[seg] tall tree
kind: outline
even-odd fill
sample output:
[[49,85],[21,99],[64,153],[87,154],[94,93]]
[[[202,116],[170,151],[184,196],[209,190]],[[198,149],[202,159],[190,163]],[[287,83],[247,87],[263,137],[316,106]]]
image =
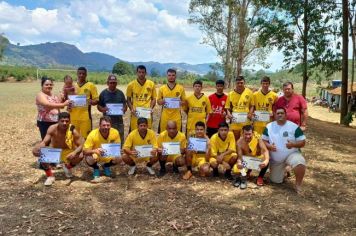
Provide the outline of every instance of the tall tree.
[[[335,21],[341,14],[336,2],[333,0],[258,0],[256,4],[260,6],[264,16],[259,18],[256,25],[260,27],[261,34],[259,39],[261,44],[274,46],[283,52],[285,67],[292,68],[298,64],[302,64],[303,68],[302,72],[303,78],[303,84],[302,95],[306,96],[307,83],[312,69],[319,68],[328,75],[341,69],[340,53],[335,48],[332,38],[339,32],[338,26],[339,22]],[[340,48],[339,42],[335,47]]]
[[342,0],[342,24],[343,28],[342,33],[342,41],[343,39],[342,48],[342,77],[341,98],[341,102],[340,119],[340,123],[346,124],[347,125],[345,118],[347,114],[347,97],[348,75],[348,49],[349,29],[348,25],[349,17],[349,7],[348,0]]

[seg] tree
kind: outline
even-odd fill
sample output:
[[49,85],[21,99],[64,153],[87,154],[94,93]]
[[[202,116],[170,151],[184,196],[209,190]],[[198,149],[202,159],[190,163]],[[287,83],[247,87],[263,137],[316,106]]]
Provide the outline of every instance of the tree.
[[[285,67],[293,69],[294,65],[301,63],[303,68],[303,85],[302,94],[305,98],[306,92],[307,82],[312,68],[318,68],[325,72],[329,75],[341,69],[340,52],[336,51],[332,41],[340,31],[338,27],[339,22],[335,21],[341,15],[340,11],[337,7],[337,3],[333,0],[271,0],[258,0],[263,13],[261,17],[257,20],[257,24],[260,28],[261,33],[259,42],[263,45],[272,45],[283,51]],[[340,49],[340,42],[337,43],[336,49]]]
[[3,35],[5,34],[0,34],[0,62],[3,58],[4,52],[6,48],[9,43],[9,40]]
[[120,75],[133,75],[135,70],[134,64],[133,66],[132,64],[122,61],[121,61],[117,63],[113,66],[112,73],[114,73]]
[[150,71],[150,76],[153,77],[160,77],[160,73],[158,69],[154,68],[153,67]]
[[345,119],[345,118],[347,114],[347,97],[348,75],[348,46],[349,30],[348,26],[349,14],[349,7],[348,0],[342,0],[342,24],[343,28],[342,33],[342,38],[343,42],[342,47],[342,77],[341,98],[341,102],[340,119],[340,123],[348,125]]

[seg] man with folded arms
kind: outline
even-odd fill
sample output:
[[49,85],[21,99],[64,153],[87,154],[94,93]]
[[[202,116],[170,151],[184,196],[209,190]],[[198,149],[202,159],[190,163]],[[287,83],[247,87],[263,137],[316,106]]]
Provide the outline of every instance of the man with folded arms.
[[[77,164],[83,159],[81,154],[83,146],[84,140],[74,126],[70,124],[70,117],[69,113],[65,112],[61,112],[58,116],[58,123],[50,126],[45,137],[40,143],[36,145],[33,151],[34,156],[40,157],[40,149],[44,147],[58,148],[62,149],[61,156],[61,162],[63,162],[63,169],[66,177],[70,178],[73,177],[71,170]],[[46,174],[47,178],[44,184],[45,186],[49,186],[53,184],[55,180],[51,167],[50,163],[40,163],[40,168],[44,170]]]

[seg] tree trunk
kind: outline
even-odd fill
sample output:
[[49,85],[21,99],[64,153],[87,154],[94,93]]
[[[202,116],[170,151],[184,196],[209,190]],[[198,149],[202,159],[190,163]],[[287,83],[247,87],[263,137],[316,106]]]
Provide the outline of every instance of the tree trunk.
[[351,74],[352,74],[351,80],[351,84],[350,89],[351,98],[348,105],[348,112],[351,112],[354,99],[353,94],[353,87],[355,72],[355,65],[356,49],[355,34],[354,27],[356,27],[356,18],[355,14],[354,17],[353,15],[354,21],[352,25],[352,19],[351,14],[350,12],[349,22],[352,39],[353,52],[352,57],[352,66],[351,70],[352,70]]
[[242,75],[242,68],[244,60],[245,55],[244,54],[245,39],[247,31],[246,27],[246,21],[245,23],[247,12],[247,1],[243,0],[241,5],[239,6],[238,21],[237,23],[238,27],[238,48],[236,64],[236,74],[237,76]]
[[305,99],[306,95],[306,91],[308,79],[308,53],[307,55],[308,49],[308,32],[309,28],[308,15],[309,8],[308,3],[309,5],[308,0],[305,0],[304,3],[304,17],[303,21],[304,25],[303,40],[303,80],[302,91],[302,95]]
[[349,35],[348,22],[349,15],[348,8],[348,0],[342,0],[343,20],[343,31],[342,38],[343,36],[342,61],[342,79],[341,98],[341,102],[340,123],[342,124],[346,124],[346,122],[344,122],[344,118],[347,114],[347,97],[348,75],[348,39]]
[[233,4],[232,0],[229,0],[228,3],[228,15],[227,28],[227,32],[226,47],[227,47],[225,59],[224,68],[224,77],[225,83],[227,88],[230,88],[232,85],[232,76],[231,53],[231,46],[232,42],[231,38],[232,34],[232,26],[233,8]]

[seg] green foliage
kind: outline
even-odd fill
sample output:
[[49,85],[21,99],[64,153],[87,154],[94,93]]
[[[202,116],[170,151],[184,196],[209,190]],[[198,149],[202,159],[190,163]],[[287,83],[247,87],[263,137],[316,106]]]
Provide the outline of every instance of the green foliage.
[[150,72],[150,76],[153,77],[160,77],[160,73],[158,69],[154,68],[152,68]]
[[3,34],[0,34],[0,61],[2,60],[4,51],[6,47],[9,43],[9,41],[5,36],[4,38]]
[[119,76],[124,75],[134,75],[135,71],[135,69],[134,65],[131,64],[123,61],[120,61],[113,66],[112,73],[119,75]]
[[353,117],[354,113],[352,112],[348,112],[347,114],[343,119],[343,124],[347,125],[348,127],[353,121]]

